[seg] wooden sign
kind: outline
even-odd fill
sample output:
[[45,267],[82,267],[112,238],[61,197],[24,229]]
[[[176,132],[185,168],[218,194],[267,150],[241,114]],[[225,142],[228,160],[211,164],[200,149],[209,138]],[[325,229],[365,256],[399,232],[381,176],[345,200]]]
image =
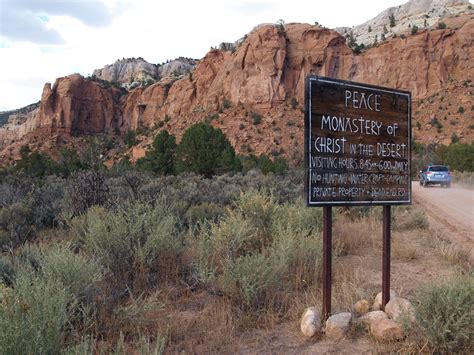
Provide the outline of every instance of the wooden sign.
[[411,154],[410,150],[411,136],[411,96],[409,92],[365,84],[314,76],[309,76],[306,80],[305,141],[306,183],[307,206],[340,205],[376,205],[411,204]]

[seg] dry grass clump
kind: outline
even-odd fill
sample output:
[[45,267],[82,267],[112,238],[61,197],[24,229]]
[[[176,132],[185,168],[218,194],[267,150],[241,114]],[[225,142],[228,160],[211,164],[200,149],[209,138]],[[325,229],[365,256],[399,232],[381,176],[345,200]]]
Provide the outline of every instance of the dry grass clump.
[[416,207],[410,206],[400,206],[393,209],[393,219],[392,224],[394,230],[403,231],[417,229],[429,229],[429,223],[425,212],[421,209]]
[[434,246],[437,253],[452,264],[455,265],[465,265],[468,263],[469,259],[467,252],[459,247],[458,245],[454,244],[448,240],[444,239],[438,235],[433,241]]
[[363,217],[360,219],[355,219],[353,220],[343,215],[339,218],[337,220],[333,227],[333,250],[336,255],[341,255],[356,254],[359,252],[368,248],[378,248],[381,244],[381,227],[380,222],[373,217]]
[[407,262],[411,261],[415,259],[419,256],[418,251],[418,245],[413,240],[417,237],[414,235],[418,232],[415,230],[410,231],[406,231],[402,233],[396,231],[393,235],[391,248],[392,256],[394,259],[403,261]]
[[338,260],[333,270],[333,287],[332,291],[333,299],[333,313],[337,311],[352,311],[352,307],[358,300],[365,299],[373,299],[373,295],[379,292],[378,286],[372,283],[370,279],[367,277],[363,264],[357,265],[360,261],[356,258],[349,260]]

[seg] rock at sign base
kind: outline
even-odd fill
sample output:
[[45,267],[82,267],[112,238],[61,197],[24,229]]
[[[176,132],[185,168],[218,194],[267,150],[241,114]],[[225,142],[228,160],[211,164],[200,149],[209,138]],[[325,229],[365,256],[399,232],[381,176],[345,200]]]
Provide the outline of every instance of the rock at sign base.
[[300,329],[305,337],[311,337],[320,332],[321,328],[321,317],[319,313],[315,307],[310,307],[305,310],[301,319]]
[[376,322],[382,319],[388,319],[388,317],[385,312],[381,311],[371,311],[360,317],[358,321],[362,324],[370,327],[372,323]]
[[351,324],[352,316],[353,315],[349,312],[342,313],[336,314],[328,318],[326,322],[326,326],[325,331],[327,337],[331,339],[336,340],[343,338],[345,334],[349,329]]
[[401,328],[397,323],[390,319],[379,319],[375,321],[370,325],[370,332],[374,338],[380,341],[389,341],[398,340],[403,338],[403,332]]
[[389,301],[386,306],[385,309],[386,314],[392,319],[397,322],[401,322],[406,319],[413,324],[416,320],[415,313],[414,309],[412,305],[408,300],[401,298],[396,298]]
[[354,304],[354,305],[353,309],[356,314],[361,315],[366,314],[369,310],[370,308],[369,303],[367,300],[363,299],[358,301]]
[[[382,306],[382,292],[381,292],[376,295],[372,308],[372,310],[381,310]],[[390,290],[390,300],[391,300],[398,297],[398,295],[394,290]]]

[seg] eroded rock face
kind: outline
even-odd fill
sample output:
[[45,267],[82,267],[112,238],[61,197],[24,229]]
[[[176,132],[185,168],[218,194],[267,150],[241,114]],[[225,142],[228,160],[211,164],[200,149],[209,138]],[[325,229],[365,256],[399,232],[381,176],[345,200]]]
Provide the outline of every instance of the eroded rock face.
[[197,61],[193,59],[189,58],[185,58],[181,57],[163,64],[158,67],[158,74],[160,78],[174,77],[177,78],[181,76],[189,73],[193,71],[195,67]]
[[113,88],[105,88],[93,81],[84,79],[80,74],[74,74],[63,78],[58,78],[52,87],[48,82],[44,88],[38,115],[37,130],[54,134],[59,133],[69,135],[74,135],[108,133],[120,128],[122,122],[121,115],[121,91]]
[[[392,7],[387,9],[368,21],[352,28],[347,27],[337,28],[336,30],[345,36],[352,36],[355,41],[359,44],[372,45],[376,39],[380,43],[384,37],[389,38],[395,35],[399,35],[403,34],[408,35],[411,33],[413,26],[416,26],[419,30],[436,27],[440,21],[444,21],[448,17],[460,14],[473,12],[468,8],[470,4],[468,0],[411,0],[406,3],[396,7]],[[390,16],[393,16],[393,26],[391,26]]]
[[149,80],[155,81],[159,78],[158,66],[154,64],[149,63],[142,58],[126,58],[119,60],[112,64],[107,65],[103,68],[94,70],[92,75],[99,79],[124,85],[127,87],[134,83],[143,82]]
[[[185,129],[197,122],[208,120],[223,130],[239,154],[282,154],[296,164],[303,158],[303,125],[304,81],[308,73],[410,90],[414,99],[414,120],[418,115],[424,120],[429,121],[424,112],[417,112],[420,100],[443,90],[453,83],[459,83],[457,97],[469,99],[469,88],[462,84],[467,77],[474,77],[474,67],[471,60],[474,55],[474,20],[469,15],[447,20],[448,28],[443,30],[421,31],[412,37],[391,39],[359,55],[355,55],[346,45],[344,37],[335,31],[307,24],[270,24],[259,26],[231,51],[212,50],[198,63],[191,75],[166,77],[146,88],[137,88],[124,95],[116,88],[106,88],[77,74],[58,79],[53,87],[45,85],[36,127],[44,132],[72,134],[92,134],[145,127],[166,129],[180,138]],[[469,119],[461,122],[456,128],[469,132]],[[437,115],[438,102],[434,102],[430,107],[430,115]],[[414,133],[423,140],[423,131]],[[258,123],[253,119],[257,114],[260,118]],[[113,69],[109,76],[116,75]],[[461,141],[470,139],[466,136]]]
[[0,127],[0,148],[11,144],[20,139],[30,132],[37,128],[38,124],[38,118],[39,108],[35,108],[35,109],[29,112],[25,113],[19,113],[10,115],[8,119],[7,123]]

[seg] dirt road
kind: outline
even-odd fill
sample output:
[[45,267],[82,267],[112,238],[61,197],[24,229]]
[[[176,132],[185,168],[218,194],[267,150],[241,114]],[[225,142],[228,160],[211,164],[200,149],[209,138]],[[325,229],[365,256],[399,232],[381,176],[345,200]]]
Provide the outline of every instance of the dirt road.
[[425,188],[419,186],[418,182],[413,182],[412,185],[414,203],[423,206],[427,214],[432,225],[442,231],[443,235],[450,239],[453,242],[460,246],[461,249],[466,251],[470,257],[470,261],[474,263],[474,190],[462,188],[454,185],[450,188],[446,188],[437,186],[432,186]]

